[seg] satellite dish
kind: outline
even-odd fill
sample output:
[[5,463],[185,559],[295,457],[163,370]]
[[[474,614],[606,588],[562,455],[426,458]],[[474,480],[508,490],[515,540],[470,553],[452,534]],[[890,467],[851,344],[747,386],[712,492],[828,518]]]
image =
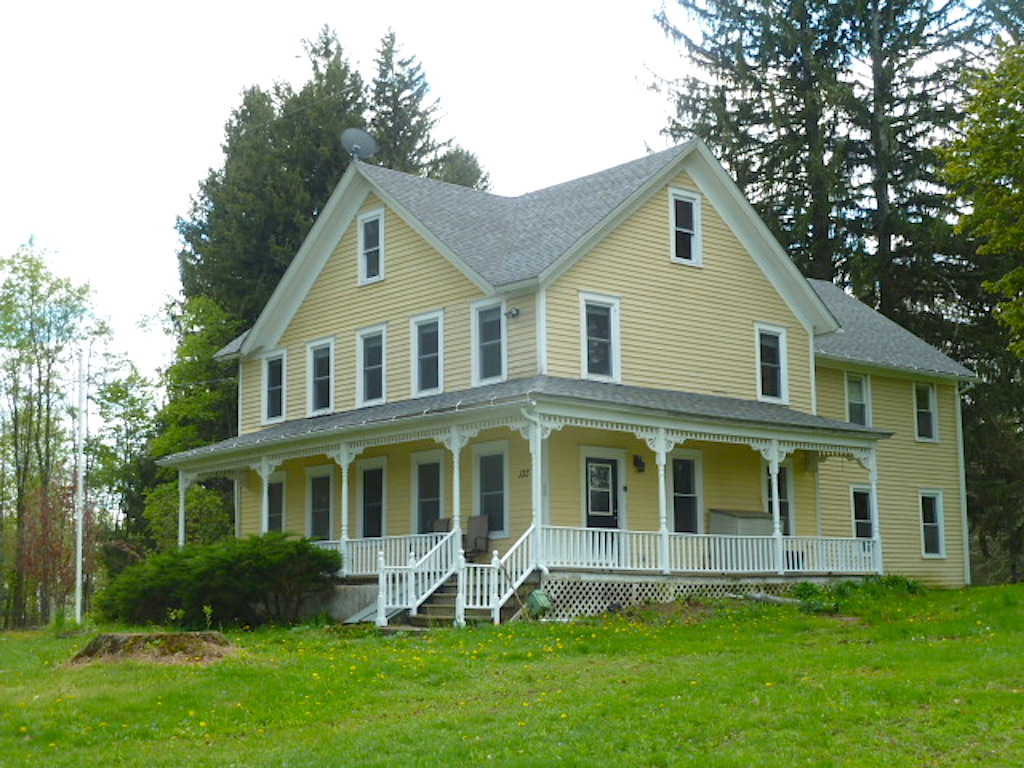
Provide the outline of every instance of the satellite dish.
[[351,127],[344,130],[341,137],[342,144],[344,149],[349,152],[353,159],[362,160],[373,156],[377,149],[377,142],[370,134],[359,128]]

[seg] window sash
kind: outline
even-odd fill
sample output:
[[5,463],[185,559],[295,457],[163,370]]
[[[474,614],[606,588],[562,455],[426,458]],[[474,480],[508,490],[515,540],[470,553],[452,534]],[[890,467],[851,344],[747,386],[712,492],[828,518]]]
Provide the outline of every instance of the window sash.
[[377,466],[363,469],[361,474],[362,488],[362,537],[367,538],[380,538],[383,534],[384,492],[384,468]]
[[613,308],[609,305],[587,303],[585,307],[586,328],[587,374],[607,377],[614,377],[613,356]]
[[440,324],[437,319],[417,323],[416,330],[417,358],[417,392],[439,389],[440,383]]
[[417,501],[417,516],[418,532],[427,533],[434,531],[434,524],[441,516],[442,493],[441,480],[441,461],[421,462],[416,465]]
[[674,225],[674,248],[673,255],[676,260],[690,262],[695,261],[695,253],[694,242],[696,235],[694,201],[676,196],[673,201]]
[[781,399],[783,395],[782,380],[782,349],[781,334],[772,331],[760,330],[759,335],[761,396],[770,398]]
[[283,357],[274,357],[266,360],[266,419],[280,418],[283,414],[283,407],[284,403],[283,392],[284,388],[283,363]]
[[503,377],[503,332],[502,309],[499,305],[477,310],[477,324],[478,380],[483,381]]
[[282,531],[284,523],[284,483],[279,481],[267,483],[268,512],[267,519],[267,531]]
[[699,513],[696,477],[696,460],[676,458],[672,460],[672,497],[674,530],[678,533],[699,533],[698,517]]
[[872,523],[871,498],[870,491],[865,490],[855,489],[852,493],[852,498],[855,538],[869,539],[873,538]]
[[361,339],[362,353],[362,401],[367,402],[382,400],[384,396],[384,332],[375,332],[363,335]]
[[478,455],[478,465],[479,483],[478,490],[479,514],[489,516],[489,531],[505,531],[505,457],[504,453]]
[[924,555],[942,556],[943,552],[942,525],[940,502],[940,497],[936,494],[922,494],[920,498],[922,529],[922,546]]
[[327,475],[318,475],[310,478],[310,505],[309,538],[325,540],[330,538],[331,514],[331,477]]
[[858,374],[847,374],[847,381],[848,422],[852,423],[867,426],[868,422],[868,409],[867,384],[866,377]]
[[362,235],[362,280],[371,281],[381,277],[381,218],[380,215],[363,220],[361,229]]
[[919,439],[932,440],[936,437],[933,389],[931,385],[923,384],[915,384],[916,435]]
[[313,349],[311,353],[311,411],[329,410],[331,406],[331,351],[329,346],[325,345]]

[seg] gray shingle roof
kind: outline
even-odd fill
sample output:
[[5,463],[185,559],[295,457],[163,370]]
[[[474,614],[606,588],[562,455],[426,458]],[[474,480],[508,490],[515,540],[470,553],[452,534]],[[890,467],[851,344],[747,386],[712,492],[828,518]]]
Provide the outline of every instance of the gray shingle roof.
[[896,323],[855,298],[831,282],[811,279],[809,283],[841,325],[841,330],[835,333],[820,335],[815,338],[815,348],[818,355],[834,359],[903,370],[963,378],[977,378],[974,373]]
[[160,460],[160,464],[175,465],[202,458],[235,453],[244,453],[266,447],[384,425],[401,420],[427,417],[509,403],[524,402],[531,398],[549,398],[559,400],[588,401],[601,406],[619,406],[650,411],[676,418],[774,428],[794,429],[819,434],[878,437],[888,434],[882,431],[797,411],[784,406],[742,399],[545,376],[537,376],[459,391],[286,422],[206,446],[171,455]]
[[603,221],[690,146],[683,144],[588,176],[517,197],[504,197],[368,165],[359,166],[362,172],[418,220],[454,253],[492,285],[499,286],[538,276],[591,230]]

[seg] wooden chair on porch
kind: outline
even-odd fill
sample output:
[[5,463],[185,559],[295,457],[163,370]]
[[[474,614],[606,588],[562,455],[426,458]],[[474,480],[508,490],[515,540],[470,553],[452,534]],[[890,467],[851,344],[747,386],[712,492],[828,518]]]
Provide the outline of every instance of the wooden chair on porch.
[[488,515],[469,516],[467,523],[467,531],[463,537],[463,549],[467,559],[473,559],[479,555],[489,553],[489,533],[490,521]]

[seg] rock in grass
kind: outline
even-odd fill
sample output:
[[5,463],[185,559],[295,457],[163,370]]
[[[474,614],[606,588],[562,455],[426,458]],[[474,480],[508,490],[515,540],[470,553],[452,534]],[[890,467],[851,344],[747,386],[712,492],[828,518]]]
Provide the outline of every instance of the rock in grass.
[[197,632],[150,632],[128,633],[104,633],[96,636],[72,659],[72,663],[84,663],[96,660],[107,660],[130,659],[170,663],[209,662],[224,657],[235,649],[222,633],[214,631]]

